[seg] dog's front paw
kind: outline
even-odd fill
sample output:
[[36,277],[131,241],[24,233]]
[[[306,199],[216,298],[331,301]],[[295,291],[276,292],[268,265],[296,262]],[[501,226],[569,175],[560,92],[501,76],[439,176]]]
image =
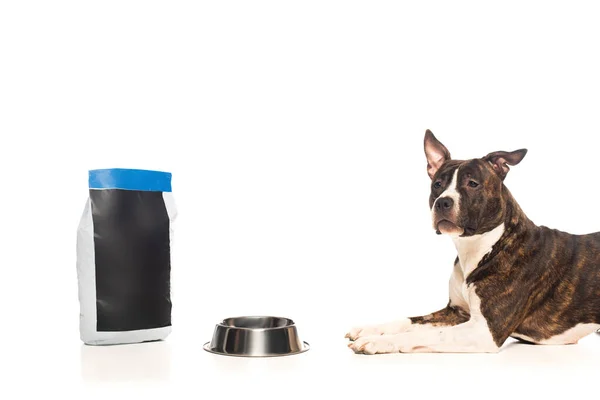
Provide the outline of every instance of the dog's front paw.
[[398,346],[393,337],[394,336],[382,335],[376,336],[367,336],[359,338],[347,346],[358,354],[364,354],[369,355],[394,353],[400,352]]
[[374,336],[386,334],[385,333],[381,326],[375,325],[371,326],[357,327],[351,329],[345,336],[347,338],[354,341],[361,337]]
[[393,322],[384,324],[366,326],[362,327],[356,327],[350,330],[344,337],[348,338],[353,341],[361,337],[365,337],[383,335],[391,335],[403,332],[409,330],[411,325],[411,321],[407,318]]

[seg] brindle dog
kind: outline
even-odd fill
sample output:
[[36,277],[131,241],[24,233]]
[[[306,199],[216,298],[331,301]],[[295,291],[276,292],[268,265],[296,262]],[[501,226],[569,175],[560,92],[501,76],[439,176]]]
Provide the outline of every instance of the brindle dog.
[[511,152],[497,151],[482,158],[467,160],[452,160],[448,149],[427,129],[424,142],[428,174],[432,181],[429,205],[432,212],[433,227],[437,233],[450,235],[458,252],[450,282],[449,304],[443,309],[426,316],[407,318],[380,325],[354,328],[346,335],[351,341],[349,347],[356,352],[368,354],[403,352],[497,353],[509,337],[536,344],[555,345],[573,344],[600,328],[600,233],[576,235],[536,225],[526,216],[504,183],[510,167],[519,164],[527,153],[526,148]]

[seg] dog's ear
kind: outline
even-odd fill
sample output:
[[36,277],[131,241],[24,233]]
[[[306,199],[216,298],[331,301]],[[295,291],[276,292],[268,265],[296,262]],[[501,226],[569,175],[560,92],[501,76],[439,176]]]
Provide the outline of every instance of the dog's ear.
[[440,142],[437,139],[432,132],[428,129],[425,134],[424,143],[424,148],[427,161],[427,171],[430,178],[433,179],[433,177],[443,163],[451,159],[450,153],[446,147]]
[[510,170],[509,165],[514,166],[520,163],[523,159],[527,153],[527,149],[521,149],[511,152],[499,151],[491,153],[484,157],[483,159],[491,164],[494,170],[503,181]]

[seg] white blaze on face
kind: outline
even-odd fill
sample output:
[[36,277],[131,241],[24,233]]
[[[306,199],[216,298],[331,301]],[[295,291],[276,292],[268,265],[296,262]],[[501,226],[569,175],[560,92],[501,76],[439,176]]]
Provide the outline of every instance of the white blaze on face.
[[[458,214],[458,208],[460,199],[460,195],[457,190],[458,180],[458,172],[459,168],[457,168],[454,173],[451,181],[448,187],[436,200],[436,201],[441,198],[447,197],[452,198],[454,202],[454,206]],[[435,207],[435,201],[434,204]]]
[[[454,204],[451,214],[456,218],[458,218],[460,205],[460,194],[457,189],[458,187],[458,174],[459,168],[457,168],[454,173],[450,183],[447,188],[434,202],[432,208],[432,216],[433,224],[436,225],[436,215],[435,206],[437,202],[440,198],[451,198]],[[437,226],[434,226],[434,229],[437,229]]]

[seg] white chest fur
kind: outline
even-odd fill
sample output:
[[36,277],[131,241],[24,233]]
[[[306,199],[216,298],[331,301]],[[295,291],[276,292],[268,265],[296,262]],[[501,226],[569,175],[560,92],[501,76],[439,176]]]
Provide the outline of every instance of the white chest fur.
[[504,222],[497,227],[486,233],[469,237],[452,237],[458,253],[459,263],[465,278],[476,268],[483,257],[491,251],[494,245],[500,238],[504,232]]
[[472,308],[469,302],[469,290],[466,284],[466,279],[471,272],[476,268],[483,257],[491,251],[494,245],[500,238],[504,232],[504,224],[502,224],[492,230],[483,234],[469,237],[452,237],[458,253],[458,262],[455,266],[450,281],[450,300],[452,305],[459,306],[468,311]]

